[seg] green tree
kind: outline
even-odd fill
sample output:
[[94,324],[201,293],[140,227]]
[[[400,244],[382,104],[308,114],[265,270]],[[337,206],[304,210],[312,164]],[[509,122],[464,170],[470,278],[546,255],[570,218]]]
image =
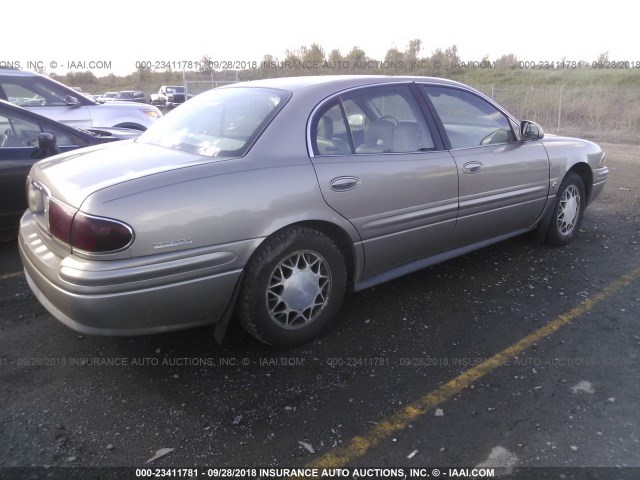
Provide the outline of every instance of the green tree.
[[201,73],[212,74],[214,70],[213,67],[212,59],[211,58],[208,54],[204,54],[201,59],[197,70]]
[[495,65],[496,63],[496,68],[511,69],[515,69],[519,64],[518,58],[512,52],[508,54],[503,54],[500,58],[496,60]]
[[317,63],[322,64],[325,59],[325,54],[323,50],[318,44],[314,43],[307,49],[305,49],[302,59],[304,62]]
[[422,40],[418,39],[414,39],[409,42],[408,47],[404,54],[406,62],[410,65],[416,62],[419,54],[422,49]]
[[328,57],[328,61],[334,64],[338,64],[338,63],[343,61],[344,59],[342,55],[338,49],[334,49],[329,53]]
[[448,75],[451,75],[459,73],[462,71],[460,64],[461,64],[461,60],[458,54],[458,50],[456,45],[453,45],[445,50],[444,54],[445,58],[446,66],[446,71]]
[[437,48],[432,54],[429,58],[428,62],[431,73],[437,76],[443,75],[446,71],[446,62],[447,60],[445,54],[441,49]]
[[359,70],[361,73],[367,59],[366,55],[364,50],[359,48],[358,46],[354,46],[350,52],[346,55],[345,59],[349,64],[350,70]]
[[138,82],[143,83],[147,82],[151,76],[151,69],[150,67],[146,67],[140,66],[137,70],[136,74],[137,78],[136,79]]
[[385,57],[385,62],[392,62],[396,63],[400,62],[404,60],[404,54],[397,49],[398,48],[392,47],[394,48],[389,49],[386,54]]

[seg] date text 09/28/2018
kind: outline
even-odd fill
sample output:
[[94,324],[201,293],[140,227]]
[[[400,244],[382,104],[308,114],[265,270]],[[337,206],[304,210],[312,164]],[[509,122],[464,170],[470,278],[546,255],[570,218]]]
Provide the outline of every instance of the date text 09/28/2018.
[[304,467],[302,468],[166,468],[136,468],[134,475],[138,478],[207,478],[227,479],[238,478],[244,479],[251,478],[287,478],[291,477],[306,478],[361,478],[366,479],[389,478],[438,478],[442,476],[452,478],[495,478],[495,468],[449,468],[445,469],[433,468],[377,468],[373,467],[361,468],[322,468]]

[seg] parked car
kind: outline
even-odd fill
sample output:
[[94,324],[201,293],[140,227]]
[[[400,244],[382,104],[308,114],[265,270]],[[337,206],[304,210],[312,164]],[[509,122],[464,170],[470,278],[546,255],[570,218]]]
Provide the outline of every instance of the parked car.
[[98,103],[102,103],[113,100],[117,96],[118,92],[105,92],[104,94],[99,96],[96,100]]
[[72,126],[81,127],[115,127],[145,130],[163,115],[159,109],[150,105],[140,105],[129,102],[105,103],[97,103],[72,89],[54,80],[36,73],[12,69],[0,68],[0,99],[6,100],[47,117]]
[[339,309],[346,291],[361,290],[534,229],[549,245],[567,245],[576,237],[586,206],[602,192],[608,173],[600,146],[585,140],[545,135],[539,124],[515,118],[484,95],[460,83],[437,78],[368,76],[322,76],[272,79],[232,85],[208,91],[175,110],[134,141],[58,156],[35,164],[27,181],[32,205],[22,218],[19,246],[29,284],[38,299],[58,319],[75,330],[91,334],[120,335],[145,334],[214,323],[219,341],[232,315],[255,337],[274,346],[287,347],[310,341],[323,333]]
[[84,130],[75,129],[4,101],[0,99],[0,240],[6,240],[17,235],[20,217],[27,207],[25,186],[28,173],[35,162],[54,154],[92,145],[124,139],[133,139],[140,135],[141,131],[135,130],[110,128],[104,129],[91,128]]
[[182,104],[187,100],[193,97],[184,86],[161,86],[157,94],[151,94],[150,100],[152,105],[156,105],[165,109],[172,109]]
[[143,91],[120,91],[117,95],[113,100],[116,101],[128,101],[142,103],[147,103]]

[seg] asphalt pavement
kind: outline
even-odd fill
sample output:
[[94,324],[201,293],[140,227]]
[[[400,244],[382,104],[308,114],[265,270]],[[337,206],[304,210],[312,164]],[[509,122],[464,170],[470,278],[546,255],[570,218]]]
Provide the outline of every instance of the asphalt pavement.
[[[577,240],[567,248],[549,248],[524,235],[348,297],[328,334],[305,347],[284,351],[261,345],[233,325],[223,346],[216,345],[209,328],[134,338],[104,338],[79,335],[52,318],[30,293],[21,270],[15,241],[0,246],[0,478],[15,478],[37,470],[15,467],[126,467],[124,478],[135,478],[134,468],[200,468],[198,478],[219,468],[295,468],[310,467],[402,469],[407,477],[411,468],[493,468],[502,475],[524,466],[540,479],[543,472],[551,478],[612,478],[640,478],[640,193],[640,146],[603,143],[611,172],[604,194],[588,208]],[[92,470],[96,478],[115,478],[120,471]],[[604,468],[628,467],[621,471]]]

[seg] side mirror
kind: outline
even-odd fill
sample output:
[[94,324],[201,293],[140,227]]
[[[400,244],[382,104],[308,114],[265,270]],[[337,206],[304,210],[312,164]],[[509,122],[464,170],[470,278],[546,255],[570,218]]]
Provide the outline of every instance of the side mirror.
[[69,95],[68,95],[64,97],[65,105],[73,107],[78,106],[79,106],[79,102],[77,98],[73,96]]
[[520,133],[522,140],[527,139],[532,140],[541,139],[544,137],[544,133],[542,127],[535,123],[527,120],[523,120],[520,125]]
[[55,135],[48,132],[44,132],[39,134],[37,138],[38,142],[38,148],[32,156],[35,159],[42,159],[54,155],[61,153],[61,152],[57,145],[57,140]]

